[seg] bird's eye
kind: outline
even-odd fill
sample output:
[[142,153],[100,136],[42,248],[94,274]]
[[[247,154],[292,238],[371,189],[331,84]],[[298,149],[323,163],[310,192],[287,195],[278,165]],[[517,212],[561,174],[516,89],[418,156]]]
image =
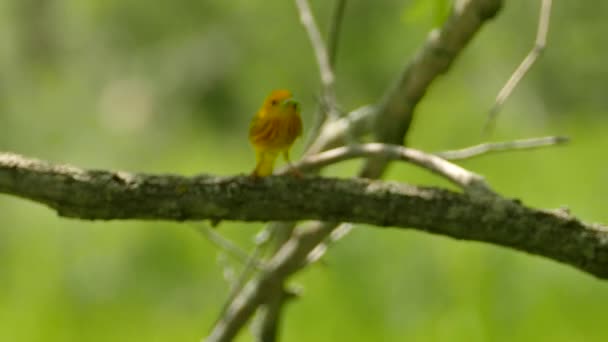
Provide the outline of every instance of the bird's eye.
[[276,100],[272,100],[271,102],[271,106],[272,105],[274,106],[278,104],[278,101]]

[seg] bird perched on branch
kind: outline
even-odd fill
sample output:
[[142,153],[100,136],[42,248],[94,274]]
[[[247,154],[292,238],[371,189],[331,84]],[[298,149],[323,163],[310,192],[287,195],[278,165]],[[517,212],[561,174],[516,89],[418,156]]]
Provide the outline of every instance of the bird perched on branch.
[[287,90],[273,90],[265,100],[262,106],[254,117],[250,125],[249,134],[249,139],[255,150],[257,163],[252,175],[254,177],[264,177],[272,174],[275,162],[279,154],[283,154],[285,160],[297,175],[297,171],[291,164],[289,156],[289,150],[295,141],[302,133],[302,123],[300,113],[300,107],[298,102],[292,99],[292,94]]

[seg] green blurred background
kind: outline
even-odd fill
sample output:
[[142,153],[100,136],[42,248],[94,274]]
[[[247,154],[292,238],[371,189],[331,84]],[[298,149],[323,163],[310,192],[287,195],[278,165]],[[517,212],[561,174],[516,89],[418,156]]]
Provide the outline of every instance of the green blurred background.
[[[255,161],[245,136],[250,118],[271,88],[291,88],[303,104],[305,126],[310,128],[319,93],[316,63],[292,1],[223,1],[187,0],[151,2],[128,0],[3,0],[0,9],[0,150],[84,167],[192,175],[201,172],[228,175],[250,172]],[[305,287],[304,297],[288,307],[282,333],[285,341],[608,341],[605,315],[608,302],[608,283],[552,261],[503,248],[409,231],[359,227],[328,253],[324,264],[312,267],[292,279]],[[218,258],[218,250],[186,224],[166,222],[91,222],[63,219],[42,205],[2,195],[0,199],[0,341],[195,341],[207,334],[228,292],[223,268],[239,264]],[[546,208],[567,206],[583,220],[607,222],[608,166],[608,98],[606,94],[608,49],[606,41],[608,1],[555,1],[548,50],[507,104],[492,138],[497,140],[559,134],[573,138],[569,146],[481,157],[461,164],[484,175],[504,196],[521,198],[528,205]],[[481,126],[497,92],[533,43],[539,1],[509,0],[497,19],[484,28],[446,76],[436,82],[420,105],[408,141],[408,145],[430,151],[462,147],[482,141]],[[380,1],[348,1],[337,65],[337,91],[344,110],[375,102],[441,17],[445,1],[384,0]],[[447,185],[442,181],[408,165],[394,165],[386,178],[412,183]],[[249,249],[260,224],[224,223],[219,231]],[[325,31],[332,1],[311,2]],[[359,162],[351,162],[328,169],[328,174],[350,177]],[[293,152],[294,158],[303,150],[301,141]],[[246,331],[239,340],[251,340]]]

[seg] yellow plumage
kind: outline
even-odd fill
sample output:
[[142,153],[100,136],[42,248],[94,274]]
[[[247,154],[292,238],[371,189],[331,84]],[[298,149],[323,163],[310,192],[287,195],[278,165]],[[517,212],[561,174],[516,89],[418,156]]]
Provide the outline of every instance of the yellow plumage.
[[252,175],[256,177],[264,177],[272,174],[277,156],[282,153],[287,163],[290,163],[289,154],[289,150],[293,144],[296,138],[300,136],[302,132],[302,123],[300,113],[299,104],[295,101],[291,99],[292,95],[288,90],[275,90],[266,98],[262,106],[252,120],[249,131],[249,139],[255,150],[257,163]]

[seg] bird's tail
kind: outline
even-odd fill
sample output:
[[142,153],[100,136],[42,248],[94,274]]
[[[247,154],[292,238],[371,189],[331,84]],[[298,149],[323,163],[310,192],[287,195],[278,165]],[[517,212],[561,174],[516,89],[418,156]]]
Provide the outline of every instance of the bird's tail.
[[274,165],[278,155],[278,153],[274,152],[257,152],[257,162],[255,170],[253,172],[253,176],[262,177],[268,176],[272,174],[274,167]]

